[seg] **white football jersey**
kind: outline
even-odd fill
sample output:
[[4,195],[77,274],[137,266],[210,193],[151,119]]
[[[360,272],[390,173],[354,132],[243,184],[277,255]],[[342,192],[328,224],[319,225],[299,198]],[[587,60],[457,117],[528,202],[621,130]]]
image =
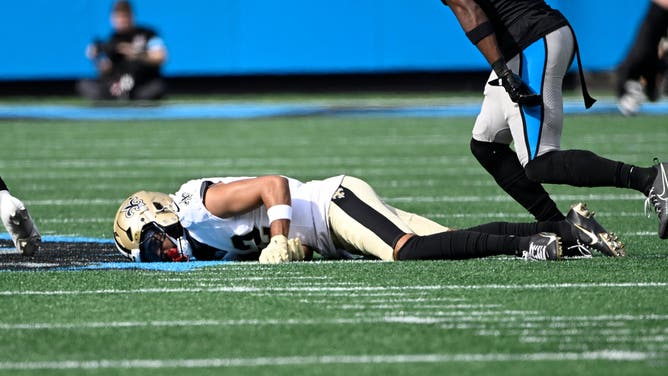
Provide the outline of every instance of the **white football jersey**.
[[[204,188],[211,184],[232,182],[252,177],[213,177],[187,181],[172,197],[177,205],[180,222],[193,238],[199,242],[221,250],[241,255],[258,252],[268,245],[270,239],[269,224],[266,207],[262,206],[245,214],[227,218],[221,218],[213,215],[205,207],[203,201]],[[343,175],[326,179],[303,183],[295,179],[287,178],[291,195],[292,217],[288,238],[300,237],[302,243],[325,257],[332,256],[337,252],[331,237],[328,218],[329,206],[333,195],[341,183]]]

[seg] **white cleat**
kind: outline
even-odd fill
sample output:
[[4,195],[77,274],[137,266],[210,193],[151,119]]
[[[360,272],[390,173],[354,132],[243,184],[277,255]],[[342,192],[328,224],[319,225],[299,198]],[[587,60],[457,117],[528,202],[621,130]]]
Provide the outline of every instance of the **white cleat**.
[[618,99],[617,107],[622,114],[626,116],[632,116],[638,113],[643,103],[647,101],[647,97],[644,92],[642,84],[638,81],[630,80],[624,84],[624,94],[620,97]]
[[0,217],[5,227],[11,236],[17,250],[25,256],[33,256],[38,252],[41,245],[41,236],[33,220],[25,206],[20,200],[8,194],[2,194],[0,197]]

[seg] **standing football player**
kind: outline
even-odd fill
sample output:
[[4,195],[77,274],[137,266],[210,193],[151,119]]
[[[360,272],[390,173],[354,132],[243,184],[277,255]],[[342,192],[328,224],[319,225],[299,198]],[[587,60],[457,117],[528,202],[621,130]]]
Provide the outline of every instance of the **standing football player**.
[[41,244],[41,236],[33,220],[24,204],[17,198],[12,196],[4,180],[0,176],[0,216],[4,226],[9,233],[17,250],[24,255],[31,256],[38,252]]
[[[564,216],[541,184],[565,184],[581,187],[598,187],[605,186],[634,189],[647,196],[646,205],[654,208],[659,218],[658,234],[661,239],[668,238],[668,179],[666,175],[667,163],[660,163],[655,158],[655,165],[644,168],[603,158],[587,150],[560,150],[563,124],[563,79],[575,56],[578,60],[580,79],[587,109],[596,101],[587,92],[574,33],[566,18],[542,0],[442,0],[454,13],[467,36],[491,65],[492,71],[484,91],[484,100],[472,132],[471,151],[478,161],[496,180],[497,184],[540,221],[563,220]],[[515,153],[509,146],[514,141]]]
[[452,230],[428,219],[387,205],[365,181],[349,176],[339,176],[303,183],[295,179],[272,175],[257,177],[213,177],[188,181],[172,196],[157,192],[141,191],[133,194],[121,204],[114,221],[114,237],[118,250],[131,260],[145,262],[156,261],[227,260],[233,261],[258,260],[263,263],[277,263],[310,259],[313,251],[328,259],[346,259],[368,257],[383,260],[452,259],[466,259],[507,254],[537,260],[553,260],[562,257],[562,244],[581,250],[586,255],[592,247],[607,254],[624,255],[624,246],[615,239],[589,235],[601,232],[582,203],[577,205],[569,212],[569,220],[555,222],[515,223],[498,222],[485,224],[464,230]]

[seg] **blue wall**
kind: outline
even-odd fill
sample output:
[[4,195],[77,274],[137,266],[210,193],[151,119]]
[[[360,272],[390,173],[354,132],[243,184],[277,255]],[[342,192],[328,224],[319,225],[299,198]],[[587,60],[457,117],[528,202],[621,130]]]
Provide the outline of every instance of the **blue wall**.
[[[352,72],[371,72],[465,70],[487,69],[486,63],[465,37],[452,13],[437,0],[344,0],[334,1],[312,0],[188,0],[133,0],[138,23],[153,26],[164,37],[170,56],[164,72],[169,76]],[[110,31],[109,20],[110,0],[22,0],[3,2],[3,21],[0,25],[3,45],[3,57],[0,61],[0,80],[76,78],[94,76],[94,69],[84,55],[85,46],[95,36],[106,37]],[[562,10],[570,19],[578,34],[585,66],[588,70],[608,70],[617,65],[628,47],[649,2],[644,0],[549,0],[552,5]]]

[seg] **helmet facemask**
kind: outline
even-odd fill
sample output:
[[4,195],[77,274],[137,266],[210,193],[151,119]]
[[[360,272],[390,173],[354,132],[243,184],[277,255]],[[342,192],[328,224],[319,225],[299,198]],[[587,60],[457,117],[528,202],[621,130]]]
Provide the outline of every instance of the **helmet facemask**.
[[[144,226],[141,233],[139,248],[139,260],[142,262],[188,262],[192,255],[190,245],[186,238],[184,229],[178,222],[169,226],[163,227],[153,222]],[[168,239],[174,247],[166,247],[165,242]]]

